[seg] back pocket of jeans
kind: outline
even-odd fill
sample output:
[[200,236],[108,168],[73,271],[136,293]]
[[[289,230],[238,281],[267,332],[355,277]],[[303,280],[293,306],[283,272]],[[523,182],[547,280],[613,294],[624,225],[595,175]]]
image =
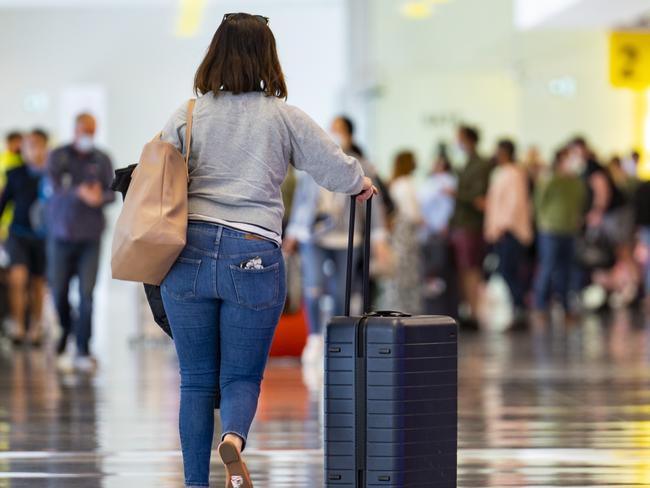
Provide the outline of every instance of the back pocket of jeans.
[[194,297],[196,293],[196,284],[198,277],[201,261],[183,257],[179,257],[162,283],[162,288],[171,296],[178,299],[189,298]]
[[242,306],[256,310],[261,310],[274,307],[278,305],[279,288],[279,277],[280,267],[278,262],[262,269],[244,269],[235,265],[231,265],[230,268],[238,303]]

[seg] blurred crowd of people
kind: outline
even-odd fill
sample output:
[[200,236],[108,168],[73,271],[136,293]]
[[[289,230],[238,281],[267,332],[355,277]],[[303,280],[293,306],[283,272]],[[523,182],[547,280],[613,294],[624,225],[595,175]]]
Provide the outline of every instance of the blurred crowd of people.
[[[28,344],[37,347],[43,343],[50,324],[45,324],[44,305],[47,297],[51,297],[55,311],[50,318],[61,326],[56,339],[57,364],[61,369],[91,372],[96,368],[96,361],[90,350],[93,308],[93,292],[98,271],[100,242],[105,225],[103,207],[114,200],[114,192],[110,189],[114,170],[108,156],[94,146],[96,120],[91,114],[81,113],[76,117],[74,141],[50,151],[48,134],[39,128],[26,133],[14,130],[6,136],[6,148],[0,157],[0,214],[2,218],[2,287],[0,312],[5,320],[0,331],[17,346]],[[78,293],[70,295],[71,283],[75,283]],[[68,344],[73,337],[75,343],[74,354]]]
[[[533,146],[521,158],[516,143],[506,138],[499,140],[490,156],[479,153],[480,133],[476,127],[460,126],[453,145],[440,144],[428,175],[422,180],[416,178],[417,161],[414,152],[404,150],[395,156],[390,180],[383,181],[354,139],[354,123],[343,115],[333,122],[330,132],[346,153],[357,157],[381,190],[371,222],[373,302],[374,309],[397,310],[413,314],[445,314],[457,317],[464,328],[491,327],[495,296],[509,307],[499,328],[526,327],[537,319],[543,322],[554,305],[564,311],[568,324],[586,310],[637,305],[650,293],[650,183],[641,181],[637,175],[640,155],[635,152],[603,162],[583,137],[576,137],[563,144],[547,163]],[[288,253],[299,253],[302,265],[302,289],[311,334],[302,359],[317,363],[322,356],[322,329],[328,314],[342,314],[344,289],[349,199],[318,188],[308,175],[297,174],[283,246]],[[354,267],[358,272],[361,259],[361,225],[356,226]]]
[[[602,161],[584,138],[575,137],[557,150],[547,163],[533,147],[521,158],[514,140],[500,139],[490,156],[480,154],[480,130],[470,126],[459,126],[454,144],[440,143],[426,178],[416,179],[417,159],[413,151],[400,151],[395,157],[390,178],[385,181],[355,141],[353,121],[343,116],[334,119],[329,132],[347,154],[357,157],[380,191],[371,220],[371,285],[373,308],[420,314],[445,314],[458,318],[463,327],[489,326],[496,296],[507,302],[510,311],[501,327],[526,327],[532,318],[543,318],[555,303],[571,320],[587,309],[630,306],[642,302],[650,292],[650,184],[636,177],[640,156],[636,152]],[[93,370],[97,364],[90,351],[94,286],[98,269],[100,243],[105,224],[102,208],[113,200],[111,161],[93,142],[97,121],[88,113],[76,117],[74,142],[50,151],[47,132],[38,129],[7,134],[5,151],[0,156],[0,211],[2,215],[5,286],[0,303],[7,298],[4,334],[17,344],[43,342],[43,302],[51,295],[60,329],[57,344],[60,367]],[[285,183],[286,224],[283,247],[288,256],[300,256],[300,276],[288,288],[300,293],[290,292],[289,307],[305,309],[310,335],[304,355],[305,362],[322,360],[322,330],[329,316],[343,312],[350,198],[323,190],[306,173],[296,172]],[[358,279],[362,262],[363,212],[358,211],[353,267]],[[70,283],[76,281],[79,299],[70,304]],[[71,335],[76,340],[75,355],[66,352]]]

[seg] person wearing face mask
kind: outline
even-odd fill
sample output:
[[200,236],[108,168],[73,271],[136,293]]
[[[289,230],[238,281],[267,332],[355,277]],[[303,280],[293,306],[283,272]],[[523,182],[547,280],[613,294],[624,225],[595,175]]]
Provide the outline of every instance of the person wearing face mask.
[[[12,340],[16,345],[28,341],[34,345],[40,345],[42,338],[42,313],[45,288],[45,219],[43,218],[42,205],[44,198],[44,178],[48,138],[47,133],[39,129],[35,129],[25,137],[23,144],[25,164],[8,171],[6,185],[0,197],[0,214],[10,202],[14,204],[13,216],[9,229],[9,236],[5,244],[10,259],[9,278],[9,296],[11,316],[9,327]],[[29,321],[29,338],[26,333],[28,303],[31,315]]]
[[478,325],[476,320],[482,277],[482,265],[485,254],[485,246],[483,236],[483,225],[486,197],[489,180],[493,165],[478,154],[477,150],[480,139],[480,135],[477,129],[469,126],[461,126],[458,130],[457,140],[459,148],[465,160],[463,168],[458,174],[458,181],[457,190],[450,190],[449,194],[455,197],[456,205],[450,224],[451,232],[451,240],[456,260],[456,265],[460,280],[460,290],[468,312],[461,320],[461,324],[475,329]]
[[[113,168],[109,157],[94,146],[94,137],[96,130],[96,119],[88,113],[82,113],[76,117],[73,143],[61,147],[52,152],[48,161],[48,172],[53,192],[48,204],[48,275],[62,330],[57,349],[59,356],[59,367],[63,369],[73,368],[90,373],[96,368],[96,362],[90,353],[89,345],[92,327],[93,292],[97,275],[101,235],[105,225],[103,207],[114,200],[114,193],[110,188],[113,176]],[[68,296],[70,279],[76,274],[79,280],[80,300],[78,319],[73,327]],[[73,362],[65,353],[69,335],[73,331],[76,341],[76,356]]]
[[[318,186],[309,174],[298,171],[296,186],[291,213],[283,242],[283,249],[288,253],[300,252],[303,294],[309,330],[308,340],[302,355],[303,364],[313,366],[322,364],[323,352],[323,299],[326,295],[332,298],[333,306],[329,311],[335,315],[343,313],[350,199],[347,195],[331,192]],[[392,259],[392,254],[388,246],[384,200],[384,192],[376,170],[362,155],[361,149],[354,143],[352,135],[354,130],[352,122],[347,117],[337,117],[332,123],[330,135],[340,146],[344,153],[358,159],[365,173],[380,190],[372,215],[372,230],[373,258],[384,263]],[[355,235],[354,268],[361,263],[361,242],[362,234]],[[362,228],[363,212],[357,212],[357,233]]]
[[526,172],[516,161],[516,144],[508,139],[503,139],[498,142],[494,158],[498,166],[491,177],[486,200],[484,231],[485,240],[492,245],[494,254],[498,257],[498,265],[496,271],[504,280],[508,286],[514,307],[514,316],[515,324],[525,325],[525,285],[522,279],[522,265],[525,257],[526,247],[533,241],[533,233],[528,178]]
[[535,211],[538,233],[537,241],[539,259],[537,273],[534,284],[534,305],[538,313],[547,312],[551,295],[557,296],[565,310],[570,312],[569,305],[569,281],[574,259],[575,241],[583,222],[583,211],[587,195],[586,186],[580,177],[580,169],[572,159],[570,150],[564,148],[557,152],[554,160],[552,174],[548,177],[539,181],[534,193]]
[[[570,168],[582,177],[587,189],[584,223],[583,231],[585,235],[602,235],[612,247],[619,247],[631,241],[633,234],[633,219],[631,213],[626,212],[624,194],[616,185],[606,168],[600,164],[584,137],[577,136],[570,142],[568,155]],[[571,275],[571,294],[575,297],[579,297],[583,288],[589,284],[589,271],[575,262]],[[579,305],[576,299],[574,305]]]
[[[347,154],[359,159],[365,159],[365,155],[363,150],[354,139],[355,126],[352,120],[348,117],[344,115],[340,115],[333,120],[330,130],[331,136],[343,150]],[[378,198],[382,203],[386,217],[390,218],[396,210],[396,206],[391,197],[386,183],[373,167],[373,182],[380,192]]]

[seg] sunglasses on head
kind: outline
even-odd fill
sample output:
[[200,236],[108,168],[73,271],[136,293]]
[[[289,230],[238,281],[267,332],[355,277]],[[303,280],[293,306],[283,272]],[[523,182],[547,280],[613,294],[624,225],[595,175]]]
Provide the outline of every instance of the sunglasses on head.
[[[268,25],[270,20],[269,17],[264,16],[260,15],[252,15],[253,18],[265,24],[266,25]],[[226,13],[223,18],[223,22],[233,19],[236,16],[241,14],[239,13]]]

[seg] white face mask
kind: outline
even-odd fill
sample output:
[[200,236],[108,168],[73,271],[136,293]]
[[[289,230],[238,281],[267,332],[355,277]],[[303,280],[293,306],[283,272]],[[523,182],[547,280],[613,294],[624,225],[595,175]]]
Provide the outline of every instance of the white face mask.
[[569,156],[567,164],[567,169],[574,174],[579,175],[583,173],[586,167],[586,163],[582,157],[578,154],[574,153]]
[[88,153],[92,151],[94,144],[93,137],[88,135],[82,135],[78,137],[75,146],[80,152],[84,153]]
[[451,161],[452,165],[455,169],[459,170],[465,167],[467,163],[468,154],[464,146],[459,143],[457,143],[452,146],[451,155]]
[[331,134],[330,134],[335,143],[340,147],[341,147],[343,143],[343,139],[340,134],[339,134],[335,132],[331,132]]

